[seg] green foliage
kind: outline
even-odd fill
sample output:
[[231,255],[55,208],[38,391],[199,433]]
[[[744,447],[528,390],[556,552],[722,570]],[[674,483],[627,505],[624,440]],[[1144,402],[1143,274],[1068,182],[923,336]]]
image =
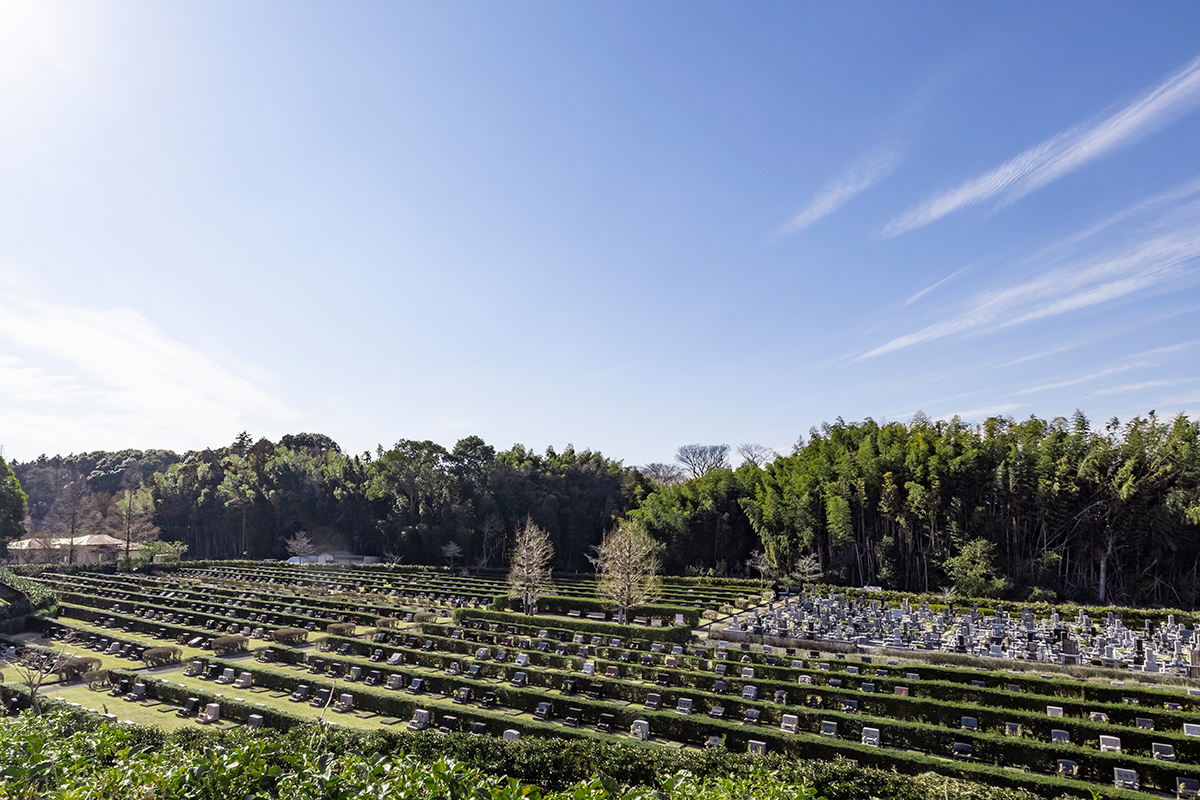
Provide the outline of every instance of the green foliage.
[[[1022,597],[1120,598],[1124,603],[1193,606],[1200,600],[1200,584],[1191,573],[1200,553],[1200,425],[1181,415],[1166,423],[1152,414],[1096,431],[1083,416],[1018,422],[998,416],[972,427],[957,419],[936,422],[919,415],[909,423],[838,422],[817,429],[790,454],[768,464],[742,505],[770,560],[785,574],[804,552],[817,553],[826,576],[834,582],[930,592],[956,584],[962,593],[991,597],[1011,591]],[[663,502],[650,497],[643,505],[644,510]]]
[[[538,610],[543,613],[565,615],[574,609],[585,615],[590,612],[612,610],[614,606],[612,602],[584,597],[567,597],[552,595],[545,595],[538,598]],[[629,618],[640,616],[662,618],[665,626],[673,625],[675,614],[683,614],[685,623],[691,629],[699,624],[700,612],[694,608],[665,604],[650,604],[630,608]],[[507,601],[507,607],[515,611],[521,611],[521,600],[512,598],[498,598],[498,602]]]
[[287,627],[275,630],[272,634],[272,640],[280,644],[291,645],[296,645],[307,641],[308,632],[305,628]]
[[[286,558],[285,541],[298,531],[307,531],[318,549],[347,549],[371,555],[391,554],[408,563],[442,563],[442,549],[452,543],[462,548],[466,564],[501,567],[507,536],[528,516],[550,534],[559,557],[557,568],[586,569],[584,554],[614,522],[632,507],[644,483],[636,472],[596,452],[548,449],[543,456],[518,446],[501,454],[474,435],[459,441],[450,452],[433,442],[404,440],[374,454],[347,455],[328,437],[315,432],[283,436],[277,443],[242,435],[229,446],[178,455],[161,451],[128,451],[47,458],[16,465],[17,477],[31,488],[30,512],[36,526],[43,523],[63,488],[82,475],[102,511],[111,509],[113,519],[102,513],[87,522],[82,533],[106,532],[119,515],[110,500],[123,495],[130,471],[142,476],[153,494],[155,519],[164,539],[187,545],[187,554],[198,559],[237,557]],[[24,506],[13,518],[20,525]]]
[[21,537],[25,533],[24,522],[26,512],[27,496],[23,490],[20,482],[7,462],[0,455],[0,554],[6,553],[7,542]]
[[[677,627],[670,625],[671,620],[664,620],[664,627],[660,628],[627,625],[583,619],[571,619],[568,626],[571,631],[602,635],[606,637],[626,639],[652,639],[667,642],[685,643],[691,639],[691,628],[687,625]],[[503,624],[516,624],[529,627],[561,630],[548,621],[522,614],[496,611],[470,610],[457,609],[454,613],[456,619],[467,618],[490,621]]]
[[666,574],[682,574],[691,569],[694,573],[711,568],[717,577],[727,577],[748,558],[751,551],[760,547],[759,540],[743,508],[743,503],[753,497],[762,474],[758,467],[748,463],[735,470],[719,466],[692,480],[658,487],[646,496],[631,514],[648,532],[665,545],[663,564]]
[[96,657],[88,656],[86,657],[77,657],[71,658],[62,663],[55,671],[62,681],[71,681],[80,677],[83,673],[97,669],[102,663],[101,659]]
[[4,584],[22,593],[29,603],[16,602],[0,608],[0,618],[13,618],[33,612],[45,612],[53,609],[59,599],[57,593],[50,587],[42,583],[31,580],[10,569],[5,572],[3,580]]
[[146,649],[142,657],[148,667],[160,666],[168,664],[177,663],[180,659],[182,652],[180,648],[171,646]]
[[[713,467],[694,479],[662,485],[599,453],[569,449],[539,454],[519,445],[500,453],[477,437],[466,437],[449,450],[433,442],[405,440],[373,454],[348,455],[322,433],[285,435],[278,443],[242,435],[230,445],[179,456],[165,451],[121,451],[0,465],[0,539],[20,533],[25,505],[35,526],[57,519],[50,511],[65,488],[84,479],[91,498],[81,533],[113,529],[138,475],[145,478],[162,538],[187,545],[187,555],[197,558],[284,558],[287,537],[306,530],[320,549],[348,549],[417,564],[442,564],[444,548],[461,548],[465,565],[496,569],[506,567],[512,534],[527,518],[548,533],[558,570],[587,570],[586,554],[618,520],[630,517],[664,545],[663,573],[721,577],[742,574],[746,559],[757,549],[781,577],[811,554],[829,582],[933,593],[957,583],[960,591],[1048,601],[1061,599],[1191,608],[1200,604],[1200,535],[1200,424],[1182,416],[1162,421],[1153,414],[1096,429],[1079,413],[1070,418],[1013,420],[996,416],[976,425],[917,417],[907,423],[837,422],[813,430],[792,452],[763,466]],[[964,571],[964,552],[982,553],[991,545],[992,570]]]
[[848,800],[875,796],[903,800],[950,797],[960,800],[1025,800],[1032,796],[1019,790],[984,787],[934,775],[906,776],[838,760],[826,762],[797,761],[774,755],[755,758],[720,750],[703,752],[640,748],[589,741],[524,740],[508,744],[489,736],[364,733],[326,730],[316,734],[312,725],[298,726],[288,733],[238,731],[222,734],[190,728],[171,735],[132,726],[111,726],[86,713],[56,712],[43,717],[24,715],[0,725],[0,773],[6,797],[21,800],[44,797],[154,797],[166,799],[210,797],[272,797],[280,800],[394,798],[401,800],[436,797],[484,800],[600,800],[649,800],[753,797],[768,800]]
[[967,596],[990,598],[999,597],[1007,587],[1007,579],[994,575],[995,563],[995,548],[993,544],[983,539],[975,539],[964,544],[958,554],[946,559],[945,566],[958,591]]
[[177,563],[188,548],[187,543],[175,541],[153,541],[142,544],[140,550],[140,555],[146,562],[153,562],[155,556],[163,556],[166,563]]
[[247,637],[239,635],[221,636],[213,640],[212,645],[213,652],[218,656],[239,653],[247,651],[249,641]]

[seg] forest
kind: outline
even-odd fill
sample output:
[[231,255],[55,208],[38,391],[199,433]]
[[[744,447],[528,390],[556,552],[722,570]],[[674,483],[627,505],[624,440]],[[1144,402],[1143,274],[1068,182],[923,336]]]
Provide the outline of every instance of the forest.
[[621,519],[640,527],[662,543],[667,574],[814,579],[836,584],[1034,600],[1069,600],[1195,608],[1200,597],[1200,426],[1182,414],[1166,421],[1151,413],[1095,427],[1082,413],[1046,420],[993,417],[980,424],[915,416],[910,422],[837,421],[813,428],[784,455],[746,444],[733,453],[727,445],[683,445],[674,464],[628,466],[601,453],[572,447],[539,453],[520,445],[499,451],[473,435],[448,448],[429,441],[404,440],[373,453],[347,454],[328,436],[300,432],[273,442],[243,434],[227,446],[182,454],[159,450],[85,453],[0,464],[0,539],[96,532],[181,543],[189,558],[287,558],[287,539],[302,531],[321,547],[379,556],[393,563],[504,569],[514,530],[529,519],[548,532],[554,545],[556,570],[590,572],[589,550]]

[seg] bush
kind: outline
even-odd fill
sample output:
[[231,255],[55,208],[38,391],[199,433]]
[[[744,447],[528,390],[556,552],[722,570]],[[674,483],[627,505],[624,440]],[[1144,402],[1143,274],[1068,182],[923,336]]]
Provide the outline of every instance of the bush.
[[85,656],[72,658],[63,663],[55,672],[62,681],[72,681],[78,679],[83,673],[95,670],[101,666],[102,660],[96,657]]
[[142,657],[148,667],[153,667],[176,663],[180,660],[182,649],[172,646],[164,647],[152,648],[145,651]]
[[285,645],[297,645],[306,641],[308,636],[308,631],[301,628],[290,627],[279,629],[273,632],[272,639],[277,643]]
[[82,680],[89,685],[98,681],[107,683],[108,679],[108,670],[101,669],[99,670],[89,671],[82,674]]
[[328,623],[326,627],[326,632],[331,635],[354,636],[357,627],[355,623],[351,622]]
[[214,639],[212,643],[212,648],[215,655],[222,656],[232,654],[247,652],[249,640],[248,637],[237,635],[231,635]]

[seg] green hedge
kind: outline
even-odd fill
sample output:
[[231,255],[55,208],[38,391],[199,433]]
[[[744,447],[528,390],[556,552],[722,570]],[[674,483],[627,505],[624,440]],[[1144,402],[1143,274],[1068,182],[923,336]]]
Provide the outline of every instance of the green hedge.
[[[573,610],[580,611],[583,619],[587,622],[586,614],[593,612],[607,612],[615,615],[614,606],[610,603],[596,599],[578,597],[546,595],[538,598],[537,609],[540,613],[564,615]],[[696,628],[701,622],[701,610],[691,607],[662,604],[638,606],[628,611],[627,620],[638,616],[663,618],[664,627],[673,626],[676,614],[684,615],[684,625],[690,628]],[[497,607],[517,612],[522,607],[519,599],[500,597],[494,602]]]
[[[766,700],[748,703],[737,698],[738,680],[732,679],[735,694],[720,696],[690,686],[662,688],[599,678],[606,688],[608,698],[635,703],[623,709],[605,701],[591,701],[581,694],[571,696],[548,694],[544,689],[557,689],[566,677],[580,678],[577,670],[583,659],[576,657],[549,657],[539,654],[554,666],[537,665],[526,670],[532,684],[526,689],[498,688],[462,677],[422,676],[431,690],[448,694],[459,685],[474,685],[477,691],[495,690],[504,705],[531,711],[541,702],[549,699],[560,717],[566,707],[582,708],[584,721],[593,724],[603,712],[614,714],[617,725],[624,729],[635,719],[648,719],[654,732],[675,740],[696,743],[715,733],[740,746],[753,737],[764,741],[777,737],[776,745],[794,751],[800,740],[776,730],[784,712],[798,716],[801,730],[815,737],[823,720],[837,721],[843,735],[857,740],[863,726],[880,728],[888,748],[912,748],[948,755],[953,741],[967,741],[976,745],[976,758],[1037,771],[1052,770],[1056,758],[1069,757],[1079,762],[1086,777],[1107,782],[1115,765],[1137,768],[1146,787],[1173,788],[1176,775],[1200,777],[1200,767],[1162,763],[1127,753],[1117,755],[1076,747],[1065,749],[1049,742],[1015,738],[988,732],[971,733],[957,731],[960,716],[977,716],[984,725],[990,711],[999,729],[1008,721],[1045,723],[1047,739],[1051,722],[1064,723],[1044,716],[1024,715],[981,707],[966,707],[883,694],[869,694],[820,686],[808,687],[810,693],[820,694],[835,708],[842,697],[852,697],[862,704],[864,713],[846,714],[829,708],[817,711],[795,705],[807,687],[754,680],[767,698],[777,686],[790,692],[794,704],[779,707]],[[673,713],[674,703],[682,696],[727,707],[728,721],[712,720],[702,714],[683,716]],[[1119,733],[1125,739],[1146,739],[1145,749],[1148,753],[1150,739],[1175,743],[1183,754],[1190,746],[1179,734],[1134,732],[1080,722],[1098,733]],[[452,655],[407,651],[408,661],[439,668],[459,659]],[[746,708],[756,708],[762,713],[762,727],[743,727],[738,720]],[[653,712],[639,707],[651,690],[664,696],[664,711]],[[868,716],[864,710],[869,703],[874,714],[886,713],[917,716],[918,720]],[[508,679],[519,667],[492,664],[488,674],[502,673]],[[559,663],[576,662],[571,672],[558,669]],[[654,672],[658,668],[636,668],[626,664],[624,670]],[[456,640],[452,643],[471,649],[473,643]],[[711,674],[700,677],[701,681],[711,681]],[[929,725],[931,715],[940,725]],[[1126,751],[1138,743],[1127,742]]]
[[644,639],[685,644],[691,640],[691,628],[684,626],[666,626],[659,628],[644,626],[621,625],[616,623],[593,621],[585,618],[564,620],[560,619],[549,619],[512,612],[456,609],[453,615],[454,620],[478,619],[501,624],[518,625],[533,629],[548,629],[569,630],[573,632],[599,634],[609,638],[618,638],[623,640]]
[[142,657],[148,667],[158,666],[176,663],[180,660],[181,652],[181,648],[168,646],[147,649],[144,653]]

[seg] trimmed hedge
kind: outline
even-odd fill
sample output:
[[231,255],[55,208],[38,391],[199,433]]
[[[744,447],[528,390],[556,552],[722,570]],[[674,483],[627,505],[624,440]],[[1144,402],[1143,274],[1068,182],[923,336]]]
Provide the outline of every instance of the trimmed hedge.
[[96,670],[102,665],[102,660],[96,657],[88,656],[70,658],[55,670],[61,681],[73,681],[79,679],[84,673]]
[[[807,691],[825,696],[831,706],[844,697],[853,697],[865,706],[862,714],[848,714],[828,708],[819,711],[797,705],[779,706],[767,700],[743,701],[738,698],[739,680],[732,679],[733,695],[714,695],[695,686],[657,687],[596,678],[606,687],[606,697],[635,703],[625,708],[587,698],[584,694],[549,696],[544,689],[556,689],[566,677],[581,679],[578,670],[583,658],[539,655],[554,665],[526,668],[530,683],[529,688],[517,689],[476,682],[464,676],[422,675],[431,691],[448,694],[460,685],[473,685],[479,691],[494,690],[505,705],[531,712],[539,702],[550,700],[560,716],[566,706],[581,708],[585,722],[595,722],[601,713],[613,713],[618,725],[625,728],[635,719],[650,720],[652,731],[676,740],[698,743],[715,732],[740,745],[752,738],[768,741],[777,737],[776,747],[809,754],[808,735],[824,742],[818,734],[822,720],[838,721],[842,734],[857,740],[863,726],[880,728],[888,748],[912,748],[948,755],[953,741],[967,741],[976,745],[976,758],[1041,772],[1053,769],[1054,759],[1067,756],[1079,762],[1086,776],[1106,783],[1114,766],[1137,768],[1146,787],[1173,788],[1176,775],[1200,777],[1200,766],[1165,764],[1127,753],[1119,755],[1074,747],[1066,750],[1055,744],[985,732],[970,733],[957,731],[959,715],[977,715],[982,723],[989,712],[996,718],[995,726],[1002,731],[1004,722],[1022,716],[1017,713],[980,707],[953,706],[932,701],[818,686],[807,687],[754,680],[767,698],[777,685],[799,695]],[[678,698],[683,697],[726,706],[728,720],[713,720],[701,714],[682,716],[671,710]],[[400,648],[410,661],[439,669],[454,661],[467,661],[465,657]],[[775,729],[784,713],[797,715],[803,735],[800,739]],[[656,712],[639,708],[650,690],[663,695],[664,710]],[[755,707],[762,714],[763,726],[746,727],[739,723],[742,712]],[[888,711],[916,716],[917,720],[868,716],[864,710],[869,702],[874,714],[887,713],[875,705],[896,706]],[[1190,748],[1180,735],[1161,731],[1143,736]],[[511,664],[499,665],[489,661],[485,676],[499,673],[507,678],[520,669]],[[642,668],[626,664],[621,667],[628,673],[663,671],[655,667]],[[945,718],[943,725],[929,724],[927,713]],[[1047,725],[1055,720],[1041,715],[1033,720]],[[1081,723],[1112,734],[1112,727]],[[453,639],[453,643],[470,649],[472,643]],[[1129,730],[1118,730],[1123,737],[1135,738]],[[559,670],[558,665],[576,662],[566,670]],[[699,680],[711,680],[711,675],[701,675]],[[845,749],[840,741],[833,750]],[[597,659],[598,672],[605,666]]]
[[[733,721],[705,720],[706,731],[718,731],[728,747],[743,749],[751,738],[766,742],[771,753],[804,753],[806,757],[833,759],[853,757],[859,767],[874,767],[913,775],[931,771],[944,775],[1019,787],[1049,798],[1065,794],[1091,798],[1094,784],[1065,780],[1056,776],[1017,772],[976,762],[966,764],[888,748],[875,748],[844,740],[833,741],[811,734],[785,734],[766,726],[743,726]],[[223,719],[245,720],[250,713],[262,714],[267,727],[286,729],[311,719],[214,696],[132,674],[146,685],[158,699],[176,703],[192,696],[220,704]],[[669,711],[619,710],[575,696],[554,704],[560,716],[565,706],[582,708],[584,722],[593,722],[601,712],[614,714],[617,725],[623,728],[634,719],[647,719],[654,734],[688,741],[686,726],[695,717],[681,717]],[[612,736],[565,728],[555,724],[518,720],[501,713],[487,712],[472,706],[454,706],[453,713],[465,725],[478,720],[517,729],[526,735],[553,735],[556,748],[570,745],[559,737],[614,741]],[[352,690],[356,707],[371,708],[403,718],[422,705],[420,698],[397,693],[385,694],[366,688]],[[544,695],[517,690],[498,691],[502,704],[520,708],[522,696],[532,694],[535,701],[545,700]],[[640,750],[627,746],[633,741],[623,739],[614,756],[629,758]],[[271,676],[298,684],[303,681],[293,676],[256,674],[256,683],[266,685]],[[1106,790],[1104,795],[1123,798],[1139,798],[1137,793]],[[388,740],[397,734],[382,732],[370,735],[373,741]],[[562,776],[542,776],[551,780],[562,780]],[[132,675],[113,674],[115,679]],[[321,685],[308,683],[314,690]]]
[[248,637],[237,635],[219,637],[213,640],[212,645],[213,653],[219,656],[247,652],[249,648],[249,641]]
[[307,641],[308,632],[305,628],[288,627],[275,630],[272,634],[272,640],[277,643],[285,645],[295,645]]
[[[536,605],[538,612],[565,615],[572,610],[579,610],[585,617],[588,612],[614,612],[614,605],[605,601],[581,597],[545,595],[538,598]],[[675,605],[660,604],[640,606],[629,610],[627,618],[639,616],[663,618],[664,627],[673,626],[676,614],[684,615],[684,625],[690,628],[696,628],[701,623],[701,609]],[[521,610],[521,600],[505,597],[498,597],[495,602],[496,607],[516,611]]]
[[177,647],[168,646],[147,649],[143,654],[142,657],[148,667],[153,667],[176,663],[180,660],[182,650]]
[[649,639],[658,641],[685,644],[689,642],[692,635],[691,628],[686,626],[654,628],[647,626],[635,626],[589,620],[585,618],[565,620],[551,618],[546,619],[519,613],[496,611],[456,609],[452,617],[457,621],[472,619],[484,620],[501,624],[514,624],[534,629],[549,628],[564,629],[563,624],[569,621],[569,629],[573,632],[598,634],[608,637],[626,640],[637,639]]

